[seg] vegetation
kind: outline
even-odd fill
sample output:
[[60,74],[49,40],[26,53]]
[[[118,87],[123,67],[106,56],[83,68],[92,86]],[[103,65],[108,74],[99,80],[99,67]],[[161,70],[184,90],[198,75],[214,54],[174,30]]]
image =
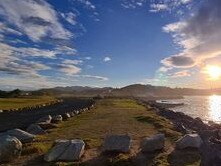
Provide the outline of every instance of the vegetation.
[[19,97],[20,96],[22,92],[18,89],[11,91],[6,92],[8,91],[1,91],[0,89],[0,97],[2,98],[15,97]]
[[[15,166],[19,163],[25,163],[27,165],[57,165],[64,166],[62,165],[83,166],[93,165],[100,166],[133,166],[143,162],[144,166],[149,165],[163,166],[170,165],[168,162],[168,155],[171,150],[171,145],[174,144],[174,140],[179,138],[180,134],[174,131],[169,121],[156,115],[152,110],[136,103],[136,101],[128,99],[102,99],[97,101],[95,107],[89,112],[84,113],[78,116],[74,117],[67,121],[60,123],[58,128],[51,129],[48,134],[37,138],[35,142],[24,146],[21,158],[15,162]],[[83,139],[86,143],[86,151],[82,159],[81,163],[67,163],[63,162],[53,163],[45,163],[42,159],[42,155],[52,146],[54,141],[58,139],[76,139],[78,138]],[[101,154],[101,147],[104,137],[108,134],[127,134],[131,136],[133,140],[131,150],[129,154],[114,154],[106,156]],[[139,153],[139,148],[142,138],[158,133],[159,132],[164,132],[167,137],[165,150],[152,154],[143,154]]]
[[0,98],[0,110],[3,110],[14,109],[27,107],[43,104],[48,103],[54,100],[54,98],[52,97],[44,96],[40,96],[42,97],[22,98]]

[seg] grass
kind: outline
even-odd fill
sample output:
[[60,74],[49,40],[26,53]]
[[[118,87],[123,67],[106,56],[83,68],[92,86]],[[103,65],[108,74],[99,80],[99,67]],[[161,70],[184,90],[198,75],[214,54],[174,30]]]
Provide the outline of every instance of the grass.
[[45,96],[44,97],[40,97],[26,98],[0,98],[0,110],[4,110],[13,109],[22,108],[32,106],[48,103],[55,100],[54,99],[53,97]]
[[[50,165],[65,166],[63,165],[72,166],[87,166],[91,165],[98,166],[131,166],[138,165],[137,162],[140,162],[146,165],[166,166],[169,165],[168,160],[168,150],[174,142],[180,135],[180,134],[174,131],[169,121],[156,115],[151,109],[148,109],[143,106],[136,103],[136,101],[127,99],[104,99],[97,101],[95,106],[91,111],[72,118],[70,120],[60,123],[58,128],[53,129],[49,131],[49,134],[37,137],[36,141],[33,143],[25,145],[22,153],[22,157],[15,164],[22,163],[22,165],[43,165],[47,166]],[[82,163],[67,163],[63,162],[53,163],[47,163],[42,161],[42,155],[49,150],[55,140],[60,139],[77,139],[77,138],[85,140],[86,146],[86,150],[81,162]],[[126,154],[119,154],[111,156],[103,156],[101,153],[101,148],[103,140],[107,134],[127,134],[131,136],[133,140],[130,153]],[[166,134],[167,137],[165,150],[156,154],[145,156],[139,153],[139,147],[141,140],[145,137],[158,133],[158,132],[162,132]]]

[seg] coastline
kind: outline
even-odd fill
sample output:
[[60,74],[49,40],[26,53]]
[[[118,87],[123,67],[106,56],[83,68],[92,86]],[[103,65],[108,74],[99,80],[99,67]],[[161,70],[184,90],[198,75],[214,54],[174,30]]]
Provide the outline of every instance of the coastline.
[[171,110],[167,108],[162,105],[152,101],[148,102],[144,101],[140,101],[143,103],[148,107],[152,108],[156,113],[158,115],[170,120],[173,125],[175,130],[182,133],[184,136],[184,134],[188,134],[197,133],[201,138],[203,142],[199,150],[201,155],[201,162],[200,166],[208,166],[212,165],[216,166],[221,165],[221,154],[220,156],[221,150],[221,125],[211,121],[208,123],[204,123],[199,117],[195,118],[192,118],[192,117],[181,112],[176,112]]

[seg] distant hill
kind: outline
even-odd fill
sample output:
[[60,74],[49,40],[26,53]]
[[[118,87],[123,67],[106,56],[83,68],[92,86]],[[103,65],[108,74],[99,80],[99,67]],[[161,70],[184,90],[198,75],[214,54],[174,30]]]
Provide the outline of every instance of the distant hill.
[[0,98],[6,98],[15,97],[19,97],[22,93],[22,91],[18,89],[11,91],[1,91],[0,89]]
[[220,89],[212,90],[212,91],[209,89],[200,89],[182,88],[173,88],[161,86],[144,85],[138,84],[134,84],[121,88],[112,90],[112,95],[115,96],[124,96],[143,97],[147,97],[151,98],[156,97],[163,97],[168,98],[166,97],[173,98],[173,97],[175,98],[187,95],[209,95],[214,93],[215,91],[217,94],[221,94],[221,90]]
[[[41,89],[36,91],[26,92],[29,94],[34,95],[42,95],[69,96],[80,96],[84,97],[84,96],[88,97],[101,96],[108,96],[125,97],[156,98],[177,98],[181,97],[185,95],[210,95],[215,93],[216,94],[221,94],[221,89],[202,89],[180,88],[173,88],[161,86],[144,85],[138,84],[134,84],[132,85],[126,86],[122,88],[114,88],[108,87],[100,88],[96,87],[80,86],[58,87],[45,89]],[[19,94],[18,90],[17,90],[9,92],[1,91],[0,92],[1,96],[15,96]]]
[[108,87],[102,88],[93,87],[81,86],[72,86],[70,87],[58,87],[47,89],[43,89],[36,91],[30,92],[34,95],[64,95],[81,96],[92,96],[103,95],[105,96],[110,93],[110,92],[113,88]]

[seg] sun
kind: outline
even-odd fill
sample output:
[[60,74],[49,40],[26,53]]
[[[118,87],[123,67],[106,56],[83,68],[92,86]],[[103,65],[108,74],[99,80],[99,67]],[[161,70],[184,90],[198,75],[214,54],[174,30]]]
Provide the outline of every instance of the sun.
[[209,75],[210,79],[214,80],[218,80],[221,76],[221,67],[213,65],[208,65],[207,67],[206,65],[205,72],[206,73]]

